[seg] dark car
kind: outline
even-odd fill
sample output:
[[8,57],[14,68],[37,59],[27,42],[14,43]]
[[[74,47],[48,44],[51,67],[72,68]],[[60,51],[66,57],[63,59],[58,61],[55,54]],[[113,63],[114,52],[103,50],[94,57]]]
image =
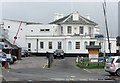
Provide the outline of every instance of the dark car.
[[56,59],[56,57],[62,57],[60,58],[64,59],[64,51],[59,49],[60,50],[55,50],[53,56],[54,54],[54,59]]
[[22,50],[21,52],[21,56],[24,57],[28,57],[28,51],[26,50]]

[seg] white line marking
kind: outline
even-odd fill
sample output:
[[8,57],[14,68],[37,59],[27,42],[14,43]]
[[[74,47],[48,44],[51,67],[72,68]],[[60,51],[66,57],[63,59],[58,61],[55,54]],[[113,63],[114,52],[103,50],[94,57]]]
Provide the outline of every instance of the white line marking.
[[93,73],[91,72],[86,69],[82,69],[84,70],[88,72],[89,73]]

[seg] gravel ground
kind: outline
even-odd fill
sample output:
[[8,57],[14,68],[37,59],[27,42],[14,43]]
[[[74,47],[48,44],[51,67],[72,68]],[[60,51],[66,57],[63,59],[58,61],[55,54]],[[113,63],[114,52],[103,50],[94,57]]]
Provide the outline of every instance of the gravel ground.
[[45,57],[23,57],[22,60],[17,60],[14,64],[10,65],[10,68],[15,69],[29,68],[37,68],[44,67],[44,64],[45,66],[47,62],[47,58]]

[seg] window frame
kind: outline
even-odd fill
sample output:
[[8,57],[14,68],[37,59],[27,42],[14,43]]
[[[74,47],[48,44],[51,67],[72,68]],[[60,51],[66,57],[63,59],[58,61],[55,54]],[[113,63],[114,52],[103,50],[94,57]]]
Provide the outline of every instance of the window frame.
[[62,49],[62,42],[58,42],[58,49]]
[[40,44],[40,49],[44,49],[44,42],[41,41]]
[[51,49],[52,49],[52,42],[48,42],[48,48]]
[[31,48],[31,43],[28,43],[28,48]]
[[63,34],[63,26],[61,26],[61,34]]
[[72,26],[67,26],[67,34],[71,34],[72,32]]
[[80,42],[78,41],[75,42],[75,47],[76,49],[80,49]]
[[80,34],[84,34],[84,27],[82,26],[79,27],[79,32]]

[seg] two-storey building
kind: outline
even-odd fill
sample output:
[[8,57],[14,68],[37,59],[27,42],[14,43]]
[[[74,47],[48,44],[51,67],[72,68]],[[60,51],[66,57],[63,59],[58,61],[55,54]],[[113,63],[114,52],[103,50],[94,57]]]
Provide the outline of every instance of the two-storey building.
[[[104,52],[109,53],[108,44],[107,38],[103,37],[101,33],[100,35],[100,28],[97,27],[98,24],[90,20],[90,18],[88,15],[86,18],[80,15],[79,14],[78,12],[74,12],[66,16],[64,16],[60,14],[56,14],[55,17],[54,21],[47,24],[36,23],[26,22],[22,21],[22,25],[19,32],[17,39],[15,44],[19,46],[24,49],[26,49],[30,52],[34,54],[43,54],[47,52],[51,52],[52,53],[57,49],[63,49],[66,54],[70,54],[74,55],[77,54],[82,55],[86,55],[88,54],[88,50],[86,48],[87,45],[100,45],[101,47],[100,52]],[[18,29],[19,25],[21,21],[5,20],[4,21],[4,29],[7,31],[8,35],[8,40],[14,41],[14,37]],[[113,54],[116,53],[116,38],[110,38],[111,51]]]

